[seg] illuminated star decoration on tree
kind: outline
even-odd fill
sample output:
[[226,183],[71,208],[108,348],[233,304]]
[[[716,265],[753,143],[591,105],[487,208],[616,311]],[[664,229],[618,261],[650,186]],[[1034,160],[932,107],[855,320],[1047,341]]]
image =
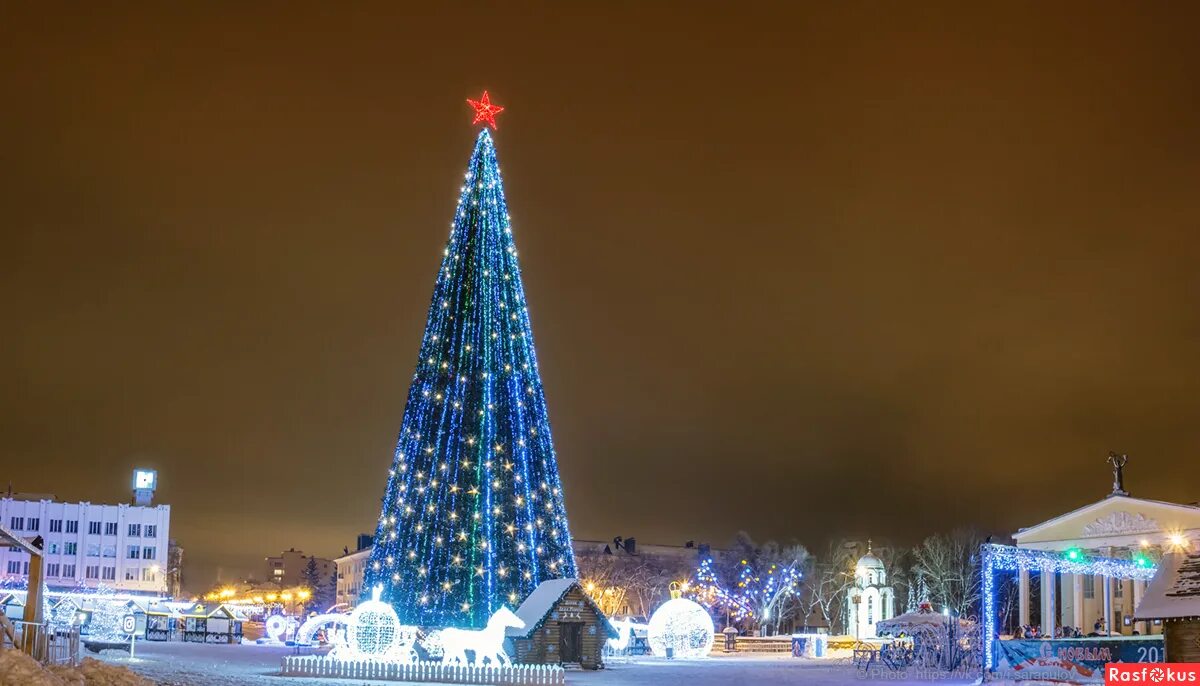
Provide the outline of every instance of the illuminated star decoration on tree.
[[467,99],[467,103],[475,110],[475,117],[472,124],[485,123],[490,126],[495,130],[497,127],[495,119],[496,115],[500,114],[505,108],[491,103],[489,93],[485,90],[479,100]]

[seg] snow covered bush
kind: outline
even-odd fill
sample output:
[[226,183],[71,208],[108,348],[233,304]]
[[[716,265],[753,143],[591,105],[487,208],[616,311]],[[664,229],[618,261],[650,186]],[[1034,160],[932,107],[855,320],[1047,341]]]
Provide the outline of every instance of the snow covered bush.
[[17,650],[0,650],[0,686],[154,686],[153,682],[137,675],[127,668],[109,664],[90,658],[85,658],[79,666],[75,667],[56,665],[45,668],[30,657]]

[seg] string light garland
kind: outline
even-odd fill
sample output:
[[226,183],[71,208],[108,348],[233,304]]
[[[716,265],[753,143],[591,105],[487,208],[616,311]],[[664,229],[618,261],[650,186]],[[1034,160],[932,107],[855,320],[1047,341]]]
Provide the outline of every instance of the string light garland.
[[754,619],[760,621],[768,620],[776,604],[783,598],[793,595],[797,592],[802,576],[795,564],[783,566],[773,563],[764,564],[761,572],[746,559],[740,560],[736,585],[729,588],[722,584],[716,571],[712,557],[701,558],[694,580],[685,591],[689,597],[712,609],[726,611],[733,620]]
[[986,669],[995,669],[995,648],[993,639],[997,638],[997,572],[1011,572],[1032,571],[1042,573],[1096,575],[1110,578],[1148,581],[1152,579],[1157,569],[1144,553],[1135,555],[1133,560],[1110,558],[1090,558],[1077,548],[1059,552],[1015,547],[996,544],[986,544],[981,547],[982,602],[984,663]]
[[711,557],[703,557],[700,562],[694,576],[694,581],[688,585],[684,592],[692,599],[711,609],[726,612],[732,618],[739,620],[749,615],[752,611],[751,607],[741,598],[722,584]]
[[[521,275],[494,144],[488,128],[483,128],[476,139],[442,258],[385,492],[363,588],[382,587],[381,600],[392,605],[403,624],[424,627],[479,628],[504,604],[516,606],[546,579],[578,576]],[[493,125],[497,108],[486,94],[477,103],[476,121]]]

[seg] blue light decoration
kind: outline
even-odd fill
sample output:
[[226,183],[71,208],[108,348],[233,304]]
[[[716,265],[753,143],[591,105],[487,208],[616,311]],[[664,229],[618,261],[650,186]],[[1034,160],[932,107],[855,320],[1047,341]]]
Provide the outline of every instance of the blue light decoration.
[[752,614],[752,608],[737,594],[724,587],[714,567],[714,561],[712,557],[702,557],[694,576],[694,580],[688,585],[687,594],[693,600],[711,610],[726,612],[731,618],[740,620]]
[[1048,551],[993,544],[986,544],[981,547],[981,583],[984,660],[985,671],[995,669],[996,663],[994,642],[997,636],[997,622],[996,573],[1002,571],[1012,572],[1029,571],[1043,573],[1098,575],[1112,578],[1148,581],[1153,578],[1157,567],[1143,554],[1137,554],[1133,560],[1111,558],[1089,557],[1076,547],[1063,552]]
[[524,291],[492,135],[483,127],[474,145],[440,267],[417,360],[362,589],[382,588],[381,599],[393,606],[403,624],[427,627],[479,628],[503,605],[514,608],[546,579],[578,576]]
[[691,598],[711,609],[725,611],[731,619],[738,620],[748,619],[760,621],[767,620],[772,609],[781,598],[795,593],[803,575],[792,565],[781,567],[774,563],[766,564],[761,572],[746,559],[740,561],[736,587],[726,588],[720,581],[711,557],[703,557],[700,562],[688,591]]

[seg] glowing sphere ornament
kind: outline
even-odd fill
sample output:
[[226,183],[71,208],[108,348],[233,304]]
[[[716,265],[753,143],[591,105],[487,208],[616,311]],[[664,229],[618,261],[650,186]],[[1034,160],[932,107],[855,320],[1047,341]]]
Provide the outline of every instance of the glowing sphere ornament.
[[352,613],[347,624],[347,646],[350,652],[362,657],[382,658],[394,652],[400,642],[402,627],[397,615],[392,606],[379,600],[382,587],[377,585],[372,591],[372,599],[359,604]]
[[279,614],[269,616],[265,623],[265,632],[270,640],[277,643],[281,643],[286,640],[286,636],[289,630],[289,625],[294,623],[294,620]]
[[694,658],[707,656],[712,647],[714,639],[714,623],[706,610],[692,600],[676,597],[664,603],[651,616],[647,630],[647,640],[654,655],[684,658]]

